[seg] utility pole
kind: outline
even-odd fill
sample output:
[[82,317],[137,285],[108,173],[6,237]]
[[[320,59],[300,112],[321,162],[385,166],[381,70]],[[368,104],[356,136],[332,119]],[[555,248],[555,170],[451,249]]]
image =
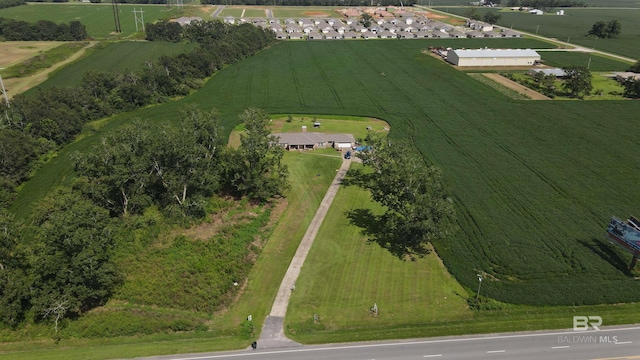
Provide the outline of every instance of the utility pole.
[[478,303],[480,292],[482,281],[483,278],[481,274],[477,274],[479,282],[478,290],[477,292],[476,299],[476,303]]
[[143,16],[143,12],[142,8],[139,10],[135,10],[135,7],[133,12],[134,14],[135,25],[136,27],[136,32],[140,31],[139,30],[139,27],[138,25],[140,22],[142,31],[145,31],[145,26]]
[[115,26],[115,32],[117,33],[121,33],[121,26],[120,22],[118,5],[116,1],[117,0],[112,0],[112,6],[114,18]]

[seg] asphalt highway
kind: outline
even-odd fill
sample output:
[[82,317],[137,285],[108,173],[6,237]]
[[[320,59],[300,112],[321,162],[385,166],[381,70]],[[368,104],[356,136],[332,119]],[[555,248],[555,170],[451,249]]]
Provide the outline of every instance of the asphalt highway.
[[405,360],[450,359],[460,360],[471,359],[477,360],[488,359],[515,359],[522,360],[555,359],[561,360],[578,359],[640,359],[640,326],[628,326],[626,327],[604,327],[599,330],[582,331],[562,330],[466,336],[359,343],[300,346],[276,349],[261,349],[259,341],[256,350],[245,350],[230,352],[165,356],[146,359],[163,360],[251,359],[270,360],[332,360],[336,359],[355,360]]

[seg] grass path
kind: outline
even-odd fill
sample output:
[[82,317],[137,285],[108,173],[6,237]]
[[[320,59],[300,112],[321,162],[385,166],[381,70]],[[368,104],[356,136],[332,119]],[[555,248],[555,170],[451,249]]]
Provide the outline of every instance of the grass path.
[[342,164],[326,193],[304,235],[281,283],[270,313],[266,321],[260,338],[261,342],[261,347],[274,348],[292,346],[291,342],[285,337],[283,329],[283,321],[286,314],[292,292],[295,290],[295,285],[303,265],[319,230],[325,218],[351,163],[351,160],[343,160]]

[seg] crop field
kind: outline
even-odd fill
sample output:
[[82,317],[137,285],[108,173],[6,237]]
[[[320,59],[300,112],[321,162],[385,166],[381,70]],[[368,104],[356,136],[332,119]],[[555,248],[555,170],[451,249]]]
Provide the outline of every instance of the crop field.
[[[498,25],[537,34],[563,41],[567,41],[584,46],[617,54],[636,59],[640,58],[640,49],[637,45],[640,41],[640,23],[636,20],[640,18],[640,9],[606,9],[572,8],[565,10],[565,16],[547,15],[536,16],[523,12],[504,10],[500,12],[501,18],[498,22]],[[606,39],[597,39],[586,36],[594,23],[598,21],[609,21],[613,19],[619,20],[622,26],[621,34],[618,38]],[[438,8],[458,15],[464,15],[468,8]],[[488,11],[496,11],[495,9],[479,8],[479,13],[483,14]]]
[[[10,18],[30,22],[36,22],[43,19],[58,22],[79,21],[85,25],[89,36],[96,38],[114,37],[111,33],[115,30],[113,12],[111,4],[70,4],[30,3],[26,5],[0,9],[0,17]],[[119,4],[121,28],[122,32],[119,36],[126,37],[136,32],[135,20],[133,12],[134,8],[138,10],[142,9],[145,23],[150,23],[162,19],[180,16],[180,12],[176,8],[168,9],[163,5],[139,5]]]
[[631,64],[617,60],[593,54],[581,52],[547,51],[540,51],[541,58],[545,61],[545,65],[556,67],[564,67],[574,65],[588,67],[592,71],[627,71]]
[[89,70],[108,71],[138,70],[143,67],[145,60],[154,60],[163,55],[171,55],[187,51],[195,47],[195,44],[179,43],[149,42],[141,42],[126,41],[110,43],[100,50],[96,50],[89,56],[79,61],[56,72],[40,85],[43,88],[73,86],[78,85],[81,81],[84,73]]
[[[609,303],[636,301],[640,295],[640,286],[626,269],[630,256],[607,243],[603,238],[609,217],[637,214],[640,174],[634,164],[640,129],[634,126],[640,105],[637,101],[543,101],[515,101],[422,52],[430,46],[493,47],[497,46],[538,48],[549,44],[526,39],[308,42],[280,43],[218,73],[197,92],[181,100],[117,116],[97,132],[107,131],[135,117],[148,118],[160,123],[177,119],[177,108],[187,103],[195,103],[204,108],[217,107],[223,115],[222,122],[228,133],[239,121],[237,115],[248,106],[262,107],[271,113],[349,115],[379,118],[388,122],[392,130],[390,136],[412,140],[428,162],[441,166],[457,210],[460,229],[452,238],[436,243],[435,247],[451,274],[467,288],[477,287],[477,273],[486,274],[482,294],[507,302],[545,305],[556,304]],[[65,182],[72,169],[56,165],[68,161],[68,154],[76,150],[82,151],[96,136],[88,136],[63,151],[22,188],[14,209],[23,218],[36,200],[58,183]]]

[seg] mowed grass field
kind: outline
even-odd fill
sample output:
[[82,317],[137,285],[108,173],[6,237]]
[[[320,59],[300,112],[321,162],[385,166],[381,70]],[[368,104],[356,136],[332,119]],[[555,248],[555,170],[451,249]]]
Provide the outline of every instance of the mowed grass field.
[[[584,8],[570,8],[565,10],[565,16],[556,16],[555,13],[536,16],[529,13],[505,9],[499,12],[501,16],[498,25],[541,35],[546,37],[555,38],[561,41],[566,41],[591,48],[621,55],[634,59],[640,58],[640,21],[640,9],[616,9],[606,8],[602,9]],[[607,22],[614,19],[619,20],[623,28],[619,37],[608,39],[595,39],[586,35],[596,21],[603,21]],[[463,16],[470,8],[456,7],[454,8],[437,8],[441,10]],[[500,11],[497,9],[479,8],[478,11],[481,15],[489,11]]]
[[[94,4],[72,4],[30,3],[22,6],[0,9],[0,17],[10,18],[30,22],[36,22],[40,20],[49,20],[58,23],[62,22],[79,21],[86,26],[88,35],[94,38],[105,38],[114,36],[115,25],[112,7],[110,3]],[[143,18],[145,23],[151,23],[158,20],[181,16],[181,12],[175,7],[168,9],[163,5],[142,5],[118,4],[122,34],[118,35],[124,37],[134,34],[136,30],[135,18],[133,13],[134,9],[143,11]]]
[[172,55],[188,51],[198,45],[185,43],[148,42],[132,41],[124,41],[105,44],[100,50],[92,50],[92,55],[70,66],[65,67],[56,72],[40,85],[41,88],[75,86],[80,84],[84,73],[91,70],[98,71],[119,71],[130,70],[135,71],[142,68],[146,60],[154,60],[163,55]]
[[457,210],[460,229],[454,237],[434,244],[452,276],[471,290],[477,286],[477,273],[486,274],[482,294],[507,302],[547,305],[552,304],[609,303],[636,301],[640,296],[640,285],[625,269],[631,257],[603,240],[610,215],[625,216],[637,214],[640,174],[634,164],[639,135],[634,125],[640,105],[637,101],[595,102],[567,101],[515,101],[422,52],[430,46],[537,48],[548,44],[525,39],[493,39],[471,40],[453,39],[449,40],[306,42],[280,43],[217,74],[199,91],[181,100],[118,116],[63,151],[22,188],[13,209],[24,219],[34,202],[72,174],[69,154],[98,140],[96,136],[136,117],[149,119],[155,123],[176,121],[179,106],[194,102],[204,109],[218,108],[223,115],[222,121],[228,132],[239,123],[238,114],[248,106],[261,107],[272,113],[351,115],[379,118],[388,122],[392,130],[390,136],[412,140],[428,162],[441,166]]
[[[361,228],[353,223],[353,218],[347,215],[350,211],[369,210],[379,215],[383,212],[382,207],[372,201],[369,192],[355,186],[342,186],[338,192],[309,253],[291,298],[285,324],[289,333],[294,336],[299,332],[311,329],[330,331],[341,329],[374,327],[379,328],[391,327],[398,324],[410,325],[467,319],[472,316],[465,300],[466,292],[445,269],[437,254],[433,253],[415,261],[402,261],[375,243],[369,243]],[[378,317],[370,312],[375,303],[378,308]],[[319,321],[313,322],[313,314],[319,315]],[[352,168],[362,168],[360,164],[353,163]],[[359,339],[357,334],[350,339]]]

